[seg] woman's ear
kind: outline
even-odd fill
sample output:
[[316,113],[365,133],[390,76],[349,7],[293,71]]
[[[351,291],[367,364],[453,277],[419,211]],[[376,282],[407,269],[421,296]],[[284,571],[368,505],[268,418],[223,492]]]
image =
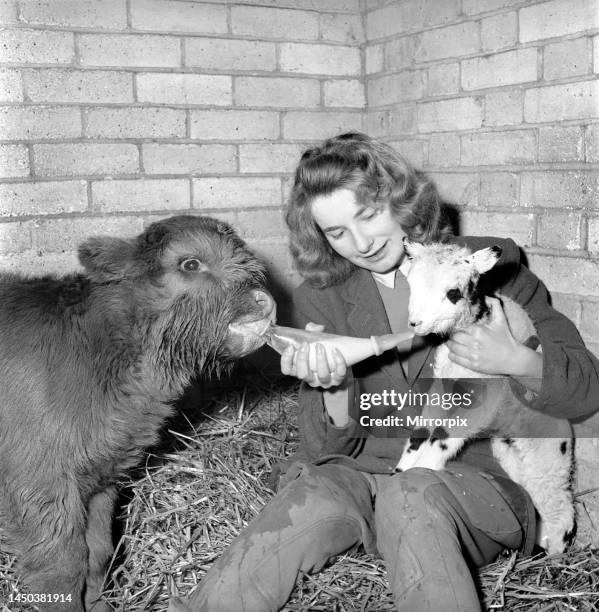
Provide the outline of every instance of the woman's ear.
[[105,282],[121,280],[132,273],[135,267],[135,244],[132,240],[110,237],[93,237],[80,244],[78,251],[79,259],[89,277],[98,282]]

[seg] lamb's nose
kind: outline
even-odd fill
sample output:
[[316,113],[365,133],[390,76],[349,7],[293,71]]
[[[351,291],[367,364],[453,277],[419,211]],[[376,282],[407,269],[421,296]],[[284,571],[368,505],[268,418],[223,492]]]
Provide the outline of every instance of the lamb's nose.
[[421,323],[421,321],[417,321],[411,320],[409,322],[409,326],[414,328],[420,325]]

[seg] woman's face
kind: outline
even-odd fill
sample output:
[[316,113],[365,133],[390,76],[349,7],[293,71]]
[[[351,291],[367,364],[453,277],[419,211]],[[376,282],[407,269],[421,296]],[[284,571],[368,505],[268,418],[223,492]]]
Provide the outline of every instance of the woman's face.
[[379,208],[359,203],[356,199],[355,193],[351,190],[341,188],[327,195],[319,196],[313,199],[311,205],[312,216],[324,234],[328,242],[337,253],[359,267],[378,273],[384,273],[396,268],[400,264],[404,254],[403,239],[406,234],[391,213],[388,203]]

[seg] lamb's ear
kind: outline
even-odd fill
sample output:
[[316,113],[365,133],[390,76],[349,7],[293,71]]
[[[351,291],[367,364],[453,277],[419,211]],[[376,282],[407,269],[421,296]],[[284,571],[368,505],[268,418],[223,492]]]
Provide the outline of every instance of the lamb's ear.
[[468,258],[473,264],[478,273],[482,274],[494,267],[502,253],[501,247],[496,246],[495,246],[482,249],[475,252]]
[[411,258],[418,257],[421,253],[424,248],[422,244],[417,242],[411,241],[406,237],[403,237],[403,243],[404,249],[408,257]]
[[79,246],[78,253],[79,259],[89,277],[93,280],[100,282],[114,281],[122,279],[133,271],[135,264],[134,253],[136,244],[132,240],[110,237],[93,237],[88,239]]

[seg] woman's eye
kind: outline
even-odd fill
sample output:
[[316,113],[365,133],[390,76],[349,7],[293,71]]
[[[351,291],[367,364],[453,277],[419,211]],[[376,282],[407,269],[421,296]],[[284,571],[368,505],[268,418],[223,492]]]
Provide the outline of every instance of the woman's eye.
[[362,212],[361,217],[366,220],[368,220],[376,216],[380,213],[380,209],[369,207]]
[[182,271],[189,272],[194,272],[200,270],[202,267],[202,262],[199,260],[194,258],[190,258],[182,261],[179,266]]
[[339,231],[332,233],[328,233],[327,236],[331,239],[336,240],[341,238],[343,234],[343,231]]

